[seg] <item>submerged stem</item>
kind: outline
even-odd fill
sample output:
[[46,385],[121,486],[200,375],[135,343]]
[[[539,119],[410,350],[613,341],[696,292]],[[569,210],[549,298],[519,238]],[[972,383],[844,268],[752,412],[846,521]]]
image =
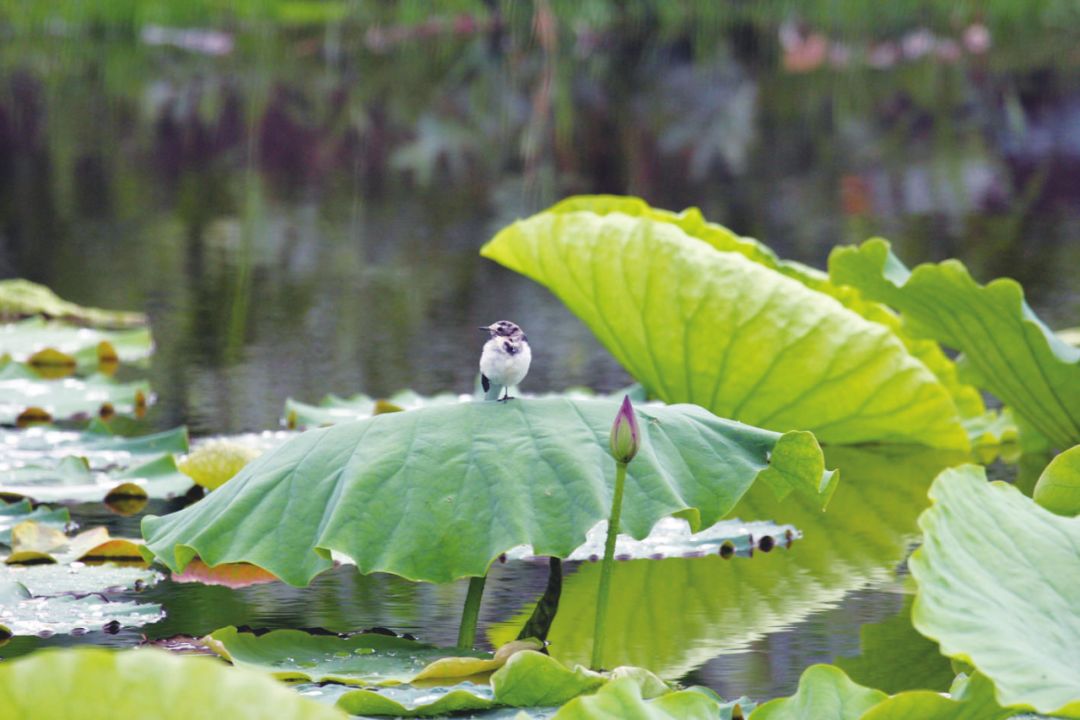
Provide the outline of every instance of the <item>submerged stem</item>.
[[475,642],[480,608],[486,580],[486,576],[470,578],[467,595],[463,609],[457,644],[459,649],[471,649]]
[[605,635],[607,604],[614,559],[615,542],[619,529],[623,493],[627,469],[627,464],[623,462],[616,462],[616,477],[612,508],[608,526],[604,557],[602,563],[597,600],[593,648],[590,666],[592,670],[600,670],[603,644]]

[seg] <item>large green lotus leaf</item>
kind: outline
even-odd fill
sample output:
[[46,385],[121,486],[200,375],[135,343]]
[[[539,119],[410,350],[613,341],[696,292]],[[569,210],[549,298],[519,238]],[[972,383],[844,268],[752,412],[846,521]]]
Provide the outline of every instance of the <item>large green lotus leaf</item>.
[[592,695],[584,695],[571,700],[553,716],[553,720],[605,720],[609,718],[625,718],[637,720],[715,720],[726,717],[730,720],[734,704],[722,702],[715,694],[694,688],[674,692],[649,700],[643,698],[638,684],[628,677],[608,683]]
[[[774,518],[799,528],[803,537],[786,549],[780,546],[767,553],[756,551],[751,559],[736,557],[726,560],[716,556],[620,562],[613,565],[612,596],[633,598],[633,602],[614,602],[609,605],[603,658],[606,665],[643,665],[666,679],[679,679],[719,654],[742,651],[767,633],[788,628],[811,614],[837,605],[848,593],[893,582],[896,566],[906,558],[912,542],[918,538],[917,516],[928,503],[927,488],[941,469],[966,460],[966,454],[908,447],[874,448],[826,447],[826,464],[840,468],[843,477],[825,513],[807,496],[794,495],[780,502],[764,487],[753,487],[730,514],[748,520]],[[565,578],[559,608],[549,634],[549,653],[567,665],[590,662],[600,564],[587,562]],[[532,612],[531,604],[508,621],[491,626],[487,635],[497,646],[514,639]]]
[[688,208],[679,213],[653,208],[639,198],[601,195],[597,196],[577,196],[565,199],[548,210],[554,214],[586,211],[601,215],[615,212],[673,224],[692,237],[702,240],[718,250],[742,254],[749,259],[795,280],[813,290],[824,293],[840,301],[844,306],[865,318],[884,325],[896,333],[910,353],[927,366],[950,391],[957,406],[965,417],[979,415],[985,410],[981,397],[975,388],[960,382],[955,365],[935,342],[914,338],[902,330],[900,319],[884,305],[868,300],[851,287],[834,285],[826,273],[798,262],[781,260],[769,247],[754,239],[739,236],[723,226],[706,221],[698,208]]
[[30,497],[40,502],[91,502],[105,500],[114,490],[129,495],[139,492],[150,498],[161,499],[179,496],[188,491],[194,483],[189,476],[180,471],[172,455],[163,455],[121,472],[91,471],[82,457],[69,457],[50,467],[31,466],[0,472],[0,493]]
[[830,297],[734,252],[721,252],[670,223],[621,213],[545,212],[505,228],[482,249],[482,254],[545,285],[584,321],[615,357],[654,395],[669,402],[696,402],[719,415],[775,430],[808,429],[826,443],[883,442],[914,443],[938,447],[967,448],[968,441],[951,394],[926,366],[909,354],[897,336],[885,326],[867,320]]
[[205,643],[235,665],[264,670],[281,679],[293,679],[350,684],[390,685],[411,682],[435,661],[447,657],[487,658],[491,656],[480,652],[450,648],[440,648],[399,637],[370,633],[342,637],[326,635],[313,635],[297,630],[276,630],[263,635],[239,632],[232,626],[215,631],[203,639]]
[[22,279],[0,280],[0,319],[15,319],[37,315],[66,320],[80,324],[102,327],[129,327],[146,325],[146,316],[141,313],[109,310],[81,306],[61,299],[51,290],[45,286]]
[[54,421],[82,416],[97,416],[107,404],[116,412],[128,414],[140,412],[150,400],[149,384],[144,381],[121,383],[99,374],[82,379],[68,378],[53,380],[44,379],[22,364],[9,362],[0,369],[0,424],[13,425],[21,414],[31,407],[44,409]]
[[67,524],[71,522],[70,514],[67,508],[52,509],[45,507],[32,508],[31,503],[25,499],[12,503],[6,503],[0,500],[0,545],[10,545],[12,541],[11,532],[14,527],[26,521],[31,521],[54,528],[58,530],[63,530]]
[[22,430],[0,429],[0,481],[13,469],[30,465],[44,465],[71,456],[84,457],[92,470],[124,470],[166,453],[182,453],[188,450],[188,435],[185,427],[181,427],[159,433],[134,437],[114,435],[100,426],[96,431],[79,432],[48,427],[34,427]]
[[1034,500],[1047,509],[1060,515],[1073,516],[1080,515],[1080,444],[1060,454],[1050,462],[1040,476],[1035,486],[1033,496]]
[[117,651],[95,648],[38,651],[22,658],[0,664],[0,712],[11,718],[20,717],[38,720],[112,720],[116,718],[139,718],[143,720],[188,720],[192,718],[303,720],[345,720],[343,712],[304,698],[261,673],[231,668],[211,658],[175,655],[155,649]]
[[938,645],[915,630],[911,621],[912,596],[907,596],[900,612],[884,622],[864,625],[860,631],[861,655],[851,658],[839,657],[833,662],[855,682],[893,694],[908,690],[928,690],[942,692],[949,689],[955,675],[950,661],[941,654]]
[[1008,484],[987,482],[984,468],[970,465],[941,472],[929,491],[933,505],[919,517],[925,540],[908,563],[919,587],[912,619],[917,630],[940,643],[943,653],[972,665],[994,682],[1001,705],[1029,705],[1042,713],[1080,716],[1080,613],[1076,601],[1080,594],[1080,519],[1060,517],[1044,509]]
[[871,299],[887,303],[903,313],[905,324],[913,333],[933,338],[964,353],[965,364],[976,384],[994,393],[1045,436],[1062,448],[1080,442],[1080,352],[1049,330],[1026,304],[1021,286],[1013,280],[999,279],[980,287],[962,264],[954,260],[918,266],[911,272],[891,253],[889,242],[873,238],[859,247],[836,248],[829,258],[830,274],[834,282],[854,286]]
[[104,363],[99,351],[101,343],[108,343],[112,362],[131,363],[145,359],[151,355],[153,348],[150,332],[147,328],[119,331],[97,330],[39,318],[32,318],[16,323],[0,324],[0,356],[7,355],[19,362],[26,362],[42,351],[49,349],[67,358],[74,365],[80,368],[93,369]]
[[[467,576],[481,576],[500,553],[526,543],[538,554],[565,557],[584,541],[587,530],[609,514],[614,465],[608,450],[610,428],[619,404],[610,400],[549,398],[432,406],[309,431],[254,461],[209,497],[173,515],[143,519],[147,550],[177,573],[197,554],[208,564],[245,561],[262,567],[288,583],[303,585],[329,566],[331,550],[352,558],[362,573],[382,571],[417,580],[444,582]],[[795,489],[826,503],[838,476],[825,470],[822,453],[811,433],[779,434],[720,419],[695,406],[649,406],[638,408],[643,447],[629,467],[623,515],[624,531],[638,539],[645,537],[660,518],[679,512],[696,530],[720,520],[759,477],[781,496]]]

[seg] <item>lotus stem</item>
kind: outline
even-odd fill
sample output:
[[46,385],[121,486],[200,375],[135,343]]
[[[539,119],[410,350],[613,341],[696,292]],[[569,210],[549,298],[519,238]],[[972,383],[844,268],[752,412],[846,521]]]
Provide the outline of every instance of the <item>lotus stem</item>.
[[457,644],[459,649],[470,649],[474,647],[479,614],[487,575],[483,576],[470,578],[466,599],[463,609]]
[[597,671],[602,669],[601,657],[605,636],[607,606],[614,560],[615,545],[619,527],[623,494],[628,463],[617,461],[615,486],[612,507],[608,527],[597,598],[595,626],[592,657],[590,665],[591,669]]

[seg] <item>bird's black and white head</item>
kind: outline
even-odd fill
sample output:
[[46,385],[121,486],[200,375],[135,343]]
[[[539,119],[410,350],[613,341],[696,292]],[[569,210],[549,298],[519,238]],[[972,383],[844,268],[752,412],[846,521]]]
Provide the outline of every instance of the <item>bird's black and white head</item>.
[[482,326],[478,329],[490,332],[491,338],[506,338],[515,341],[528,341],[522,329],[516,324],[507,320],[500,320],[488,326]]

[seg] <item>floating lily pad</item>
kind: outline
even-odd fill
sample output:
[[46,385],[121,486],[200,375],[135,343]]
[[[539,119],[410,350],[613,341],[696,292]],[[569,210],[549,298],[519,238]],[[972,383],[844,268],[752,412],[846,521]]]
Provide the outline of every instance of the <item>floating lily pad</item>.
[[336,682],[350,684],[392,685],[411,681],[434,661],[449,656],[484,658],[491,656],[480,652],[448,648],[441,649],[412,640],[374,633],[359,634],[347,637],[313,635],[297,630],[276,630],[263,635],[239,632],[232,626],[215,631],[205,638],[204,642],[235,665],[263,670],[280,679]]
[[545,285],[585,322],[601,342],[651,394],[668,402],[694,402],[721,416],[780,431],[805,428],[827,443],[895,442],[964,450],[969,444],[951,391],[885,325],[865,319],[833,298],[738,252],[720,251],[671,222],[648,215],[555,209],[509,225],[484,247],[480,253]]
[[910,271],[891,252],[889,242],[876,238],[856,247],[835,248],[829,259],[830,276],[835,283],[853,285],[868,298],[889,304],[903,314],[905,325],[915,334],[933,338],[964,353],[965,368],[974,383],[989,390],[1062,449],[1080,442],[1080,348],[1073,347],[1052,332],[1026,304],[1022,287],[1011,279],[997,279],[984,286],[977,284],[960,262],[952,259],[939,264],[923,264]]
[[73,718],[153,718],[157,720],[187,720],[196,717],[254,720],[272,717],[276,720],[346,720],[341,711],[304,698],[262,674],[229,667],[211,658],[180,656],[149,648],[121,651],[92,648],[45,650],[0,665],[0,706],[12,716],[41,720],[69,720]]
[[0,583],[18,582],[33,596],[74,595],[92,593],[108,593],[130,589],[149,587],[162,579],[161,574],[143,567],[110,564],[90,565],[84,563],[64,564],[48,564],[29,566],[0,565]]
[[1049,463],[1038,479],[1033,495],[1034,500],[1047,509],[1060,515],[1071,516],[1080,515],[1080,444],[1060,454]]
[[404,390],[383,399],[373,398],[364,394],[358,394],[348,398],[344,398],[331,394],[326,396],[316,405],[304,403],[290,398],[286,400],[285,411],[285,422],[288,428],[309,428],[326,426],[370,417],[380,414],[429,406],[473,401],[472,396],[447,393],[431,396],[422,396],[410,390]]
[[911,691],[892,696],[866,712],[859,720],[969,720],[1004,720],[1009,717],[1021,720],[1021,716],[1036,720],[1035,716],[1027,715],[1022,708],[1003,708],[995,701],[993,684],[983,676],[976,674],[971,677],[959,676],[950,688],[949,698],[932,691]]
[[82,457],[68,457],[52,467],[26,466],[0,473],[0,493],[30,497],[43,502],[90,502],[107,500],[112,496],[117,496],[161,499],[179,496],[188,491],[194,483],[190,477],[180,471],[172,455],[163,455],[119,472],[92,471]]
[[92,371],[99,369],[110,374],[118,363],[132,363],[148,358],[154,349],[149,330],[145,328],[122,331],[99,330],[35,318],[16,323],[0,325],[0,356],[7,355],[18,362],[28,364],[41,374],[58,369],[69,368],[69,375],[77,369]]
[[0,280],[0,318],[7,320],[27,317],[36,315],[67,320],[75,323],[103,327],[129,327],[146,325],[146,317],[143,313],[108,310],[82,306],[63,300],[47,287],[22,279]]
[[70,514],[67,508],[52,509],[45,507],[32,508],[30,502],[24,499],[13,503],[5,503],[0,500],[0,545],[6,545],[10,546],[12,541],[11,532],[14,527],[22,522],[31,521],[62,530],[71,522]]
[[65,634],[81,630],[89,631],[102,629],[106,624],[112,624],[116,627],[137,627],[158,621],[165,615],[158,604],[124,601],[114,601],[96,592],[85,594],[62,594],[39,596],[30,596],[28,592],[21,598],[11,601],[12,588],[23,587],[18,583],[0,582],[0,596],[8,597],[3,606],[3,621],[14,635],[42,635]]
[[233,477],[246,465],[262,453],[247,445],[225,439],[217,439],[206,442],[199,443],[193,451],[179,462],[179,470],[189,476],[197,484],[209,490],[216,489]]
[[149,385],[146,381],[119,383],[99,373],[83,379],[69,378],[53,380],[43,379],[27,366],[12,362],[0,367],[0,419],[0,423],[9,425],[97,416],[115,413],[140,415],[151,400]]
[[420,688],[408,685],[390,687],[373,690],[353,690],[340,695],[335,704],[351,715],[358,716],[423,717],[441,716],[477,710],[487,710],[495,706],[491,686],[484,684],[463,683],[450,687],[437,687]]
[[1003,706],[1026,705],[1043,714],[1080,716],[1080,612],[1076,600],[1080,595],[1080,518],[1065,518],[1047,511],[1008,484],[987,482],[984,468],[968,465],[941,473],[929,491],[933,505],[919,517],[925,540],[908,563],[919,587],[912,622],[921,633],[940,642],[942,653],[973,665],[994,683],[998,700]]
[[36,427],[23,430],[0,429],[0,479],[4,478],[6,472],[25,466],[44,466],[69,456],[83,457],[92,470],[123,470],[167,453],[183,453],[188,450],[189,442],[186,428],[181,427],[159,433],[133,437],[113,435],[99,422],[95,431],[79,432],[48,427]]
[[[239,475],[204,500],[169,516],[143,519],[148,551],[177,573],[196,555],[209,564],[249,561],[291,584],[304,585],[331,565],[331,550],[352,558],[362,573],[385,571],[410,579],[440,582],[484,574],[496,556],[516,546],[529,543],[537,553],[565,557],[584,541],[586,532],[609,513],[613,468],[607,441],[618,404],[608,400],[549,398],[502,403],[480,402],[435,406],[309,431],[246,466]],[[781,435],[722,420],[695,406],[649,406],[637,410],[644,437],[642,450],[629,467],[623,525],[630,536],[644,539],[658,520],[673,513],[687,518],[694,530],[716,523],[758,478],[781,496],[795,489],[826,503],[838,477],[825,469],[821,451],[811,433],[794,432]]]

